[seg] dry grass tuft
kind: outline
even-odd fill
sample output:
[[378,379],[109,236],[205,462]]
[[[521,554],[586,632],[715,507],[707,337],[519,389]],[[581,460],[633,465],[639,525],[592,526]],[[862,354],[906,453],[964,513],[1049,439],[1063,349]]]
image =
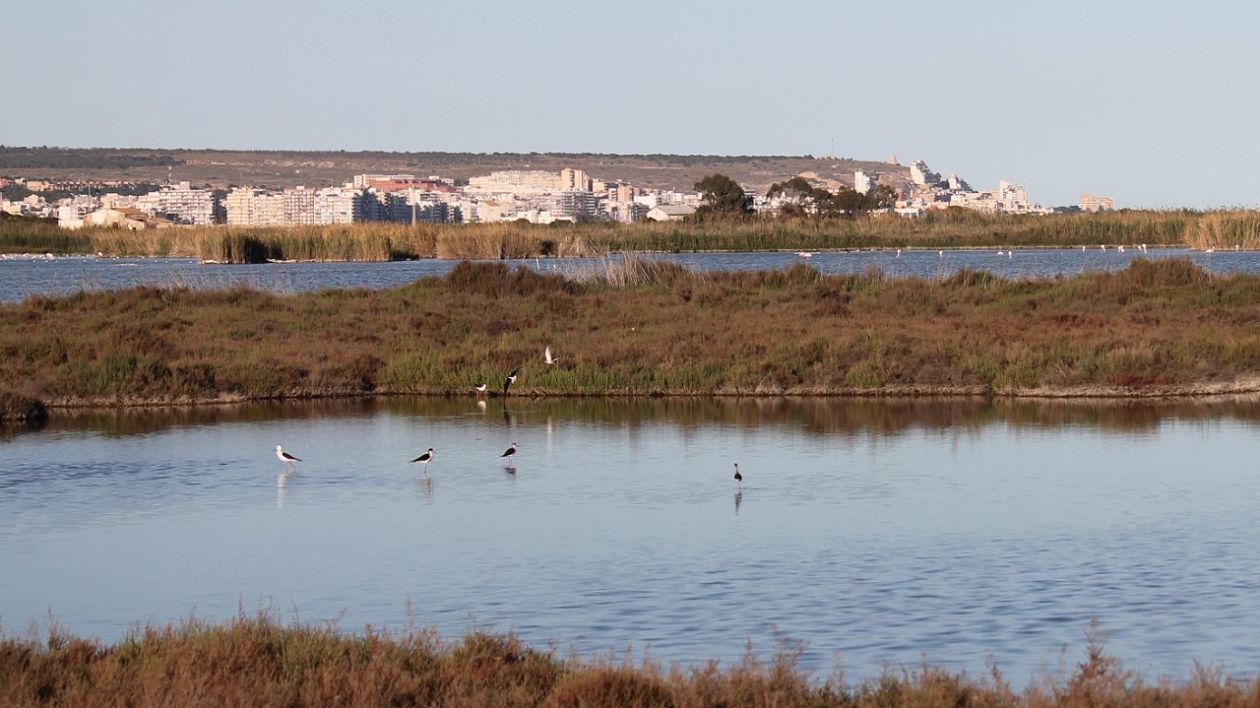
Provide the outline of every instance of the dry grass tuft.
[[1101,643],[1091,638],[1085,660],[1069,672],[1041,677],[1021,693],[1014,692],[996,669],[978,679],[926,666],[916,670],[886,671],[882,676],[850,686],[838,675],[823,682],[798,667],[799,647],[785,646],[767,662],[751,653],[727,668],[713,662],[689,668],[674,666],[667,671],[654,662],[561,660],[551,651],[535,651],[510,634],[473,633],[448,644],[431,631],[408,630],[396,635],[372,628],[350,635],[327,626],[283,625],[267,614],[238,617],[220,626],[192,620],[176,625],[138,630],[113,646],[77,638],[53,626],[45,635],[0,639],[0,704],[18,706],[73,705],[145,707],[180,705],[318,706],[442,705],[447,706],[649,707],[664,706],[841,706],[845,707],[936,706],[1118,706],[1254,706],[1260,698],[1260,681],[1231,681],[1218,670],[1196,666],[1189,682],[1146,682],[1103,652]]

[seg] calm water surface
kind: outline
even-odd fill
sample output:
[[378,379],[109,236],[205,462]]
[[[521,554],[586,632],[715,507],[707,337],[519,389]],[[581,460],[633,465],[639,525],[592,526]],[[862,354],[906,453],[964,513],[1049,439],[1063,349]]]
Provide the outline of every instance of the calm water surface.
[[[282,293],[338,288],[388,288],[404,284],[423,276],[443,275],[456,265],[457,261],[431,260],[378,263],[326,263],[203,265],[192,259],[124,259],[81,257],[57,258],[11,257],[0,261],[0,302],[17,302],[32,295],[63,294],[86,290],[113,290],[139,285],[220,288],[242,285]],[[1012,257],[996,256],[996,250],[951,250],[940,256],[937,251],[905,251],[899,258],[895,251],[825,252],[806,260],[791,253],[728,253],[652,254],[651,258],[675,262],[700,271],[780,269],[804,262],[827,274],[857,274],[876,266],[892,277],[945,277],[963,268],[980,269],[1011,278],[1050,277],[1125,268],[1139,254],[1133,249],[1121,254],[1113,247],[1104,252],[1097,248],[1090,250],[1017,250]],[[1219,273],[1243,272],[1260,275],[1260,252],[1222,252],[1210,254],[1182,249],[1151,249],[1146,258],[1189,257],[1206,270]],[[569,275],[602,271],[605,259],[510,260],[506,263]]]
[[[1095,616],[1110,633],[1109,650],[1148,675],[1187,676],[1193,659],[1215,661],[1237,676],[1260,669],[1260,548],[1257,402],[1183,406],[809,400],[749,401],[512,401],[506,411],[499,401],[390,399],[382,401],[249,406],[160,413],[84,414],[32,432],[0,428],[0,627],[15,634],[52,616],[69,630],[116,640],[137,624],[197,616],[217,620],[261,608],[306,621],[403,628],[410,601],[415,622],[455,636],[473,628],[514,629],[531,643],[598,653],[630,647],[666,661],[735,660],[748,642],[767,654],[783,639],[805,642],[804,665],[826,672],[838,658],[851,678],[876,675],[885,664],[934,664],[979,674],[990,656],[1019,684],[1039,671],[1081,658],[1084,628]],[[271,450],[279,442],[306,461],[286,478]],[[438,451],[427,482],[408,460],[431,445]],[[507,474],[497,455],[513,441],[520,443],[516,476]],[[730,477],[736,460],[746,477],[741,491]]]

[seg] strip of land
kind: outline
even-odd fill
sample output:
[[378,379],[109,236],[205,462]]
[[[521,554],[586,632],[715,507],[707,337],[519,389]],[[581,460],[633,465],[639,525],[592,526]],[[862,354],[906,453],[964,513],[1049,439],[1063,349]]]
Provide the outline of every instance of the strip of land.
[[882,214],[852,218],[771,218],[630,224],[600,223],[541,225],[518,223],[443,225],[362,224],[288,227],[182,227],[136,231],[99,227],[68,231],[47,220],[0,218],[0,253],[102,254],[108,256],[180,256],[221,263],[263,262],[267,260],[329,261],[381,261],[424,258],[475,259],[534,258],[599,255],[614,252],[787,251],[868,248],[1027,248],[1178,246],[1206,249],[1260,249],[1260,213],[1248,212],[1131,211],[1068,215],[987,215],[963,209],[952,209],[912,219]]
[[[389,394],[470,395],[479,382],[496,391],[508,372],[520,369],[513,396],[790,395],[1186,396],[1260,391],[1260,277],[1210,275],[1186,260],[1136,261],[1123,272],[1014,282],[966,270],[944,280],[890,279],[880,274],[825,276],[804,265],[773,272],[695,273],[673,265],[629,258],[577,280],[494,264],[460,263],[450,274],[386,291],[358,290],[279,295],[244,289],[211,292],[153,288],[38,298],[0,308],[0,389],[16,409],[35,399],[51,407],[202,402]],[[541,355],[548,345],[560,361],[548,366]]]
[[1102,644],[1091,639],[1083,662],[1035,681],[1018,693],[995,666],[988,675],[974,677],[926,666],[889,672],[850,684],[839,672],[822,678],[798,668],[799,647],[790,647],[763,661],[751,652],[728,667],[713,661],[692,667],[669,666],[630,657],[583,660],[529,647],[514,636],[474,633],[446,643],[434,631],[410,630],[396,634],[370,629],[350,635],[325,626],[284,625],[266,616],[241,617],[220,625],[191,620],[176,626],[146,628],[111,646],[53,629],[44,636],[0,639],[0,704],[18,706],[57,705],[123,706],[220,705],[283,706],[732,706],[841,706],[854,708],[898,706],[1252,706],[1260,702],[1260,680],[1234,681],[1220,671],[1196,665],[1188,681],[1147,681],[1104,652]]

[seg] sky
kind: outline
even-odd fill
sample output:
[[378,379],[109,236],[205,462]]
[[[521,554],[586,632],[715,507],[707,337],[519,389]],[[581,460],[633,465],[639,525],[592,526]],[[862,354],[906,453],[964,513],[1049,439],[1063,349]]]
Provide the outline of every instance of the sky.
[[1120,207],[1254,206],[1260,201],[1257,58],[1253,48],[1260,5],[1229,0],[919,2],[644,0],[626,3],[382,0],[370,3],[280,0],[195,3],[176,0],[65,0],[54,5],[22,1],[4,8],[4,77],[0,95],[0,144],[87,147],[829,155],[866,159],[925,160],[934,171],[959,174],[977,189],[993,188],[1001,178],[1025,185],[1030,200],[1047,205],[1074,204],[1081,192],[1113,196]]

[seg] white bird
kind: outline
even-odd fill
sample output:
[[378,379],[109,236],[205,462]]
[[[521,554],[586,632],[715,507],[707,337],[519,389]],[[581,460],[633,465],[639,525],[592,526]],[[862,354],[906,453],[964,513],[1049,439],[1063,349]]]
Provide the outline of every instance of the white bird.
[[812,258],[815,254],[811,252],[805,251],[796,252],[796,255],[803,258]]
[[1008,249],[1007,254],[1008,259],[1013,259],[1013,250],[1009,250]]
[[1123,253],[1125,252],[1125,248],[1123,245],[1119,245],[1118,247],[1118,251],[1121,253]]
[[484,393],[487,389],[487,384],[483,383],[474,386],[476,392],[480,393]]
[[943,250],[938,250],[938,257],[942,257],[943,259]]
[[1000,257],[1000,256],[1005,255],[1005,252],[1002,250],[998,250],[1000,251],[997,251],[996,255]]
[[552,365],[558,362],[559,358],[553,357],[549,346],[546,346],[544,354],[544,362],[548,365]]
[[517,443],[513,442],[509,448],[499,457],[503,458],[507,458],[507,467],[514,472],[514,467],[513,458],[517,451]]
[[1147,253],[1147,246],[1145,243],[1141,244],[1141,250],[1143,253]]
[[734,463],[734,468],[735,470],[733,478],[737,483],[737,487],[742,486],[743,477],[739,470],[738,463]]
[[1081,251],[1084,252],[1086,251],[1086,246],[1082,245],[1081,247]]
[[291,470],[296,470],[296,462],[301,462],[302,460],[284,451],[281,445],[277,445],[275,449],[277,458],[285,465],[286,471]]
[[419,463],[423,465],[424,472],[427,476],[427,466],[433,459],[435,452],[433,448],[429,448],[427,451],[416,458],[410,461],[410,463]]
[[899,258],[901,257],[902,253],[902,249],[898,248],[896,252],[896,257]]
[[1102,251],[1106,251],[1106,247],[1107,248],[1105,244],[1100,244],[1100,248]]

